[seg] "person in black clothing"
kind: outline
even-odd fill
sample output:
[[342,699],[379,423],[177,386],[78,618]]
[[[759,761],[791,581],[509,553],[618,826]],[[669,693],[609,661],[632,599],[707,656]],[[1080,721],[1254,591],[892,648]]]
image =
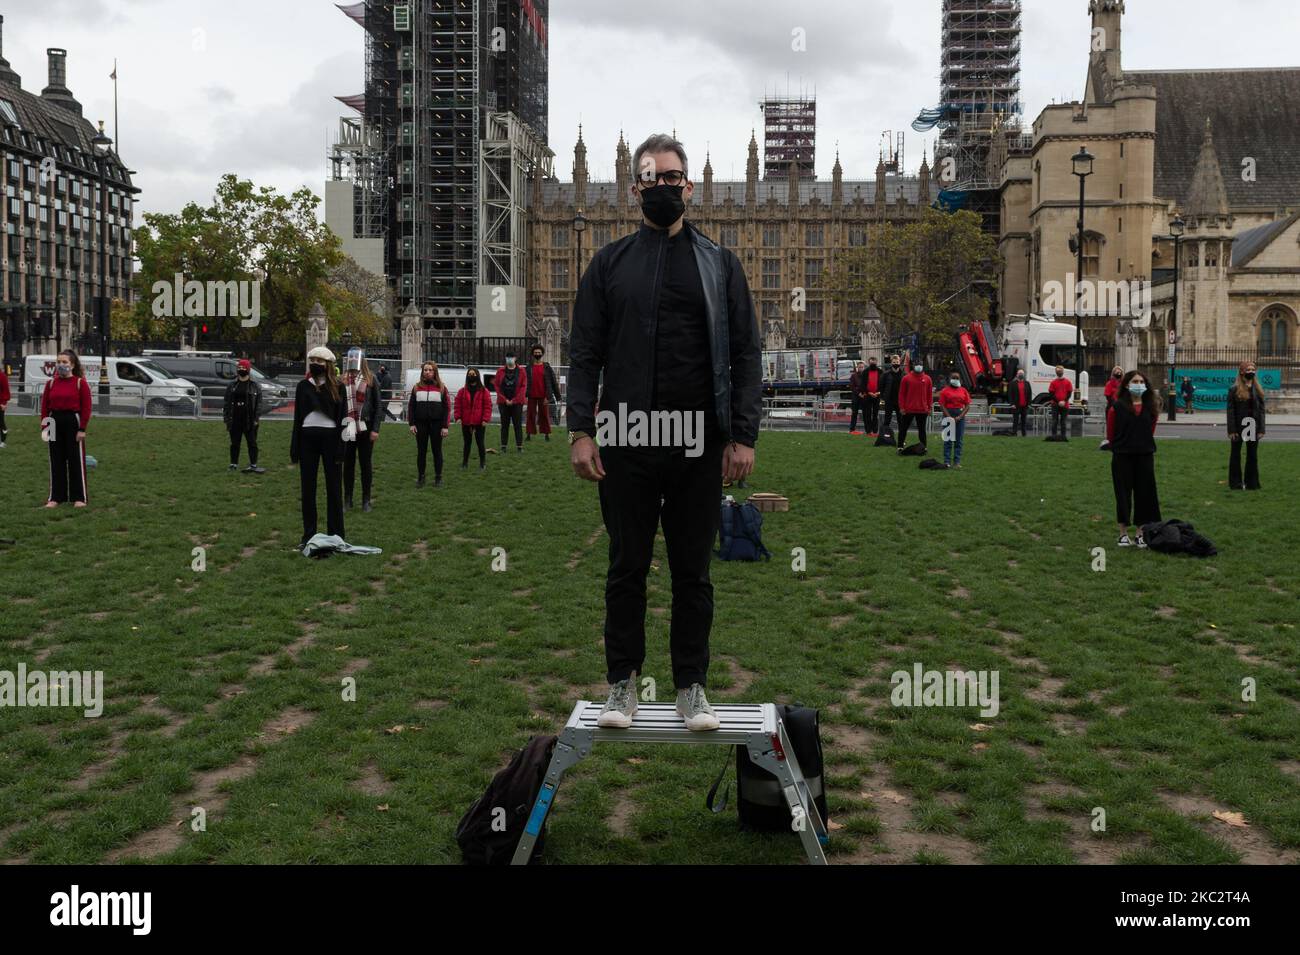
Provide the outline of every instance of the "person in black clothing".
[[384,420],[397,420],[391,412],[388,407],[388,403],[393,397],[393,385],[386,364],[381,364],[375,378],[377,382],[379,403]]
[[857,427],[858,418],[861,413],[865,424],[867,418],[865,406],[865,392],[864,388],[865,366],[860,360],[850,376],[851,420],[849,431],[852,434],[858,434]]
[[[744,270],[734,253],[708,239],[683,217],[694,187],[687,178],[685,149],[673,137],[657,134],[635,150],[631,194],[640,204],[645,219],[637,231],[599,249],[582,278],[573,315],[567,400],[573,470],[579,477],[599,483],[600,510],[610,539],[604,632],[610,695],[597,721],[600,726],[626,728],[636,712],[636,679],[645,657],[646,584],[658,526],[662,524],[672,583],[670,643],[678,713],[690,731],[716,730],[720,724],[705,695],[714,598],[709,572],[712,545],[717,533],[722,480],[740,481],[752,472],[762,401],[761,350],[753,304]],[[674,411],[702,426],[702,440],[671,447],[616,446],[609,416]],[[601,447],[596,445],[599,398]]]
[[443,487],[442,475],[444,462],[443,451],[443,441],[448,435],[453,412],[449,392],[442,380],[436,362],[428,361],[422,365],[420,379],[413,388],[409,399],[407,416],[411,433],[417,437],[417,489],[425,485],[426,462],[428,446],[432,444],[435,472],[435,487]]
[[1115,419],[1112,443],[1112,479],[1117,508],[1117,520],[1120,530],[1119,547],[1132,546],[1128,532],[1131,525],[1137,528],[1136,543],[1139,548],[1146,548],[1142,527],[1161,520],[1154,465],[1156,448],[1154,433],[1160,412],[1160,401],[1156,390],[1149,387],[1144,376],[1139,371],[1130,371],[1124,377],[1114,400]]
[[1189,376],[1184,376],[1181,385],[1181,395],[1184,401],[1186,414],[1194,414],[1194,409],[1193,404],[1195,392],[1195,388]]
[[343,453],[341,435],[346,409],[346,400],[335,369],[335,357],[329,349],[317,346],[308,354],[309,374],[297,387],[295,394],[295,412],[290,451],[290,462],[300,465],[301,504],[304,529],[300,547],[304,546],[317,532],[317,511],[316,496],[318,467],[323,464],[327,495],[327,530],[329,534],[344,538],[344,527],[340,465]]
[[251,378],[251,361],[242,358],[237,365],[237,379],[227,387],[223,404],[223,419],[230,436],[230,459],[229,472],[238,470],[241,441],[247,441],[250,464],[244,472],[262,474],[266,470],[258,465],[258,451],[257,436],[260,418],[261,402],[261,389]]
[[[1233,489],[1260,490],[1258,462],[1258,443],[1265,435],[1265,395],[1257,380],[1257,370],[1254,362],[1246,361],[1240,365],[1237,379],[1227,393],[1227,427],[1231,444],[1229,471],[1229,487]],[[1246,463],[1244,481],[1241,466],[1241,451],[1244,444],[1246,451]]]
[[1013,419],[1011,432],[1013,436],[1018,432],[1022,436],[1026,436],[1028,414],[1032,405],[1033,395],[1032,385],[1027,381],[1024,370],[1018,370],[1015,379],[1008,387],[1008,396],[1013,412]]
[[526,369],[527,397],[527,421],[526,440],[530,440],[535,433],[541,432],[548,443],[551,431],[551,404],[559,401],[558,380],[552,366],[544,360],[544,348],[540,345],[535,345],[531,350],[532,362]]
[[[884,417],[878,433],[879,437],[877,444],[887,443],[891,445],[894,443],[891,422],[894,416],[899,413],[898,402],[899,390],[903,376],[901,356],[895,355],[890,358],[889,368],[883,373],[881,380],[881,396],[884,407]],[[891,440],[887,442],[883,441],[887,436]],[[899,417],[901,425],[901,413]]]
[[371,492],[373,481],[373,452],[382,420],[380,391],[376,377],[371,373],[363,351],[353,347],[347,354],[343,388],[345,403],[345,416],[342,437],[344,445],[343,470],[344,511],[350,510],[353,506],[356,467],[359,459],[364,513],[371,511]]
[[878,432],[881,398],[882,374],[876,358],[872,356],[866,369],[862,371],[861,388],[863,394],[865,427],[869,436],[877,436]]

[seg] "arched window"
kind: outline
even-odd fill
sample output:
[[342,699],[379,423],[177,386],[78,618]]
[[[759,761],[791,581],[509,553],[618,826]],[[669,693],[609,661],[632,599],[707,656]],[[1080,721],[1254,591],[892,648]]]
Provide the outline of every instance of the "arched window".
[[1262,356],[1278,356],[1286,354],[1289,349],[1291,337],[1290,331],[1291,319],[1284,308],[1274,307],[1265,312],[1260,322],[1259,331],[1259,351]]

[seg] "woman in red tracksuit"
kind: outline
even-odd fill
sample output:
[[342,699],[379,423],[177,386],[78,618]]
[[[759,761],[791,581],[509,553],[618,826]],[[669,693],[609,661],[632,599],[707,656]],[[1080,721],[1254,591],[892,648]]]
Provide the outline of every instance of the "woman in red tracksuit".
[[87,490],[84,441],[92,410],[92,396],[79,359],[73,351],[65,350],[59,354],[54,378],[47,382],[42,393],[40,418],[44,440],[49,444],[50,468],[50,488],[46,508],[52,508],[70,500],[79,508],[86,506],[88,499]]
[[462,469],[467,469],[472,441],[477,443],[481,471],[486,470],[485,429],[492,416],[492,393],[482,385],[478,372],[471,368],[466,375],[466,384],[458,392],[455,403],[455,416],[462,426],[463,444]]
[[0,450],[5,447],[8,432],[5,420],[5,412],[11,399],[11,394],[9,381],[4,369],[0,366]]
[[924,373],[923,365],[918,359],[913,362],[912,370],[903,378],[899,388],[900,428],[897,443],[899,455],[903,453],[906,442],[906,435],[912,422],[916,422],[920,451],[924,453],[926,446],[926,425],[933,406],[934,392],[932,380],[929,375]]

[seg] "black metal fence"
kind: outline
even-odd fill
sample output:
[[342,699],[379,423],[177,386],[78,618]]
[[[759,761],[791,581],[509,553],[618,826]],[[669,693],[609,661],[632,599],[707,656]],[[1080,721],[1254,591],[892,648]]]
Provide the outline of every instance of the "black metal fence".
[[459,336],[430,336],[425,339],[424,354],[425,360],[433,360],[442,365],[501,365],[509,353],[524,362],[536,340],[529,337],[490,337],[478,338]]
[[[1176,378],[1181,370],[1198,369],[1234,371],[1245,361],[1254,362],[1259,370],[1276,370],[1280,372],[1281,390],[1285,392],[1300,392],[1300,349],[1264,354],[1256,347],[1225,347],[1181,346],[1176,349],[1174,369]],[[1139,352],[1139,368],[1154,380],[1168,382],[1170,369],[1167,347],[1143,346]]]

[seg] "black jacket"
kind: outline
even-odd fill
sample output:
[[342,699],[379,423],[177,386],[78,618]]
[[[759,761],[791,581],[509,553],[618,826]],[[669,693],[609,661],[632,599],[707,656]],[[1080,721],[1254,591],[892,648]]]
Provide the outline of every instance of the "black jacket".
[[1117,400],[1114,404],[1114,422],[1113,437],[1108,449],[1117,454],[1154,454],[1157,449],[1154,437],[1155,419],[1144,403],[1136,414],[1126,400]]
[[1023,382],[1025,389],[1025,394],[1026,400],[1024,405],[1019,404],[1017,400],[1019,380],[1013,379],[1007,384],[1007,398],[1013,407],[1018,408],[1024,408],[1032,406],[1034,394],[1032,386],[1027,377]]
[[[227,428],[235,427],[242,430],[256,427],[260,421],[261,401],[261,388],[250,378],[245,382],[236,381],[227,386],[223,404],[223,420]],[[235,392],[240,385],[244,385],[247,389],[246,402],[243,420],[233,421]]]
[[[650,411],[656,371],[653,359],[668,232],[642,224],[637,232],[600,248],[583,276],[576,299],[570,342],[570,364],[567,398],[567,418],[570,430],[596,434],[595,408],[602,371],[604,376],[599,402],[604,410],[626,404],[629,410]],[[703,288],[711,347],[712,387],[717,423],[723,437],[752,447],[757,440],[762,400],[761,349],[753,303],[744,271],[734,253],[717,245],[686,222]]]
[[1254,391],[1253,397],[1244,401],[1236,397],[1235,384],[1229,387],[1227,394],[1227,426],[1229,434],[1240,434],[1243,420],[1252,416],[1255,420],[1255,432],[1257,436],[1263,436],[1265,432],[1265,399],[1261,391]]
[[341,382],[339,386],[339,398],[335,400],[324,386],[318,389],[310,378],[305,378],[298,383],[295,395],[295,413],[291,439],[290,460],[296,464],[299,459],[300,434],[306,417],[313,411],[319,411],[335,422],[339,429],[336,433],[340,451],[342,444],[341,428],[346,409],[346,399]]
[[901,368],[896,373],[891,366],[882,371],[880,384],[882,400],[887,409],[897,409],[898,405],[899,390],[904,373]]

